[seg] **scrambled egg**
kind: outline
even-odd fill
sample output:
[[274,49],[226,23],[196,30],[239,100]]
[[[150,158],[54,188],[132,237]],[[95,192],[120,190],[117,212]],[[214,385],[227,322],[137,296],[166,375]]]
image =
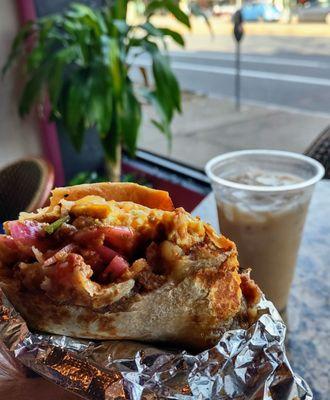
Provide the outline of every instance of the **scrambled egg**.
[[203,240],[205,236],[205,230],[204,225],[198,218],[194,218],[182,208],[178,208],[173,211],[165,211],[156,209],[152,209],[129,201],[125,202],[107,201],[102,197],[93,195],[88,195],[74,202],[70,202],[63,200],[60,202],[65,211],[77,217],[82,216],[90,217],[101,220],[103,226],[126,226],[132,228],[135,232],[142,233],[152,233],[160,224],[164,227],[168,240],[175,242],[178,246],[190,246]]

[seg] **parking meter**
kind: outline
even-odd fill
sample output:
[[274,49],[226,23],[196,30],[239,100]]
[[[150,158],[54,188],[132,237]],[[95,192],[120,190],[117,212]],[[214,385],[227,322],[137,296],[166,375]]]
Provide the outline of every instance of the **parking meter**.
[[233,16],[234,30],[234,36],[237,42],[240,42],[242,38],[244,33],[243,28],[243,18],[241,10],[237,10]]
[[243,18],[241,10],[237,10],[233,16],[234,29],[233,34],[234,32],[234,37],[236,41],[236,72],[235,87],[236,109],[240,111],[240,42],[242,38],[244,33],[243,28]]

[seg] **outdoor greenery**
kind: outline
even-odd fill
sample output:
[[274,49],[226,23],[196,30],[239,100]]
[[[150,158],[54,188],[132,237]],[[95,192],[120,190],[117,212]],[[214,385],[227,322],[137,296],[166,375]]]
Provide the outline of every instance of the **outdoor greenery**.
[[[16,36],[7,62],[3,69],[4,74],[16,59],[20,59],[25,71],[26,80],[19,104],[19,112],[22,117],[29,113],[33,105],[41,101],[50,101],[50,120],[61,120],[76,149],[80,150],[84,141],[84,134],[88,128],[96,127],[97,131],[105,152],[108,178],[112,180],[119,180],[121,144],[134,156],[142,117],[141,104],[146,101],[154,106],[159,118],[151,121],[170,141],[171,135],[170,126],[174,113],[182,111],[179,85],[171,69],[166,50],[167,37],[184,47],[183,37],[177,32],[169,29],[154,26],[150,20],[154,13],[164,9],[185,26],[190,27],[189,17],[179,8],[175,0],[154,0],[148,3],[143,23],[131,25],[127,21],[127,10],[128,0],[114,0],[101,10],[93,9],[85,5],[76,3],[63,13],[49,16],[27,23]],[[149,54],[152,65],[153,86],[134,86],[130,75],[130,71],[137,56],[143,53]]]

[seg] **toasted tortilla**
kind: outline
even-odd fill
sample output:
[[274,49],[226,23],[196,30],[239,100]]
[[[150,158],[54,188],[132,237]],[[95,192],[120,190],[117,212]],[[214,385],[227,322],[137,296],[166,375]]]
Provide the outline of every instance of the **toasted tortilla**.
[[[1,286],[12,303],[28,323],[31,329],[65,335],[78,338],[119,340],[124,339],[152,342],[166,342],[200,350],[215,344],[225,331],[238,324],[239,314],[242,310],[242,298],[239,275],[228,272],[222,272],[219,280],[219,269],[210,266],[203,271],[199,271],[179,282],[169,282],[151,293],[133,296],[129,301],[124,297],[116,311],[116,303],[109,307],[97,308],[57,303],[41,293],[30,293],[22,290],[12,281],[2,281]],[[235,254],[228,263],[236,264]]]
[[168,192],[160,190],[153,189],[133,183],[123,183],[101,182],[103,183],[85,184],[68,187],[62,187],[54,189],[50,200],[50,207],[52,208],[56,205],[63,199],[70,201],[74,201],[79,199],[88,195],[96,195],[102,197],[106,200],[125,201],[129,201],[151,208],[156,208],[162,210],[172,211],[174,208],[173,204]]

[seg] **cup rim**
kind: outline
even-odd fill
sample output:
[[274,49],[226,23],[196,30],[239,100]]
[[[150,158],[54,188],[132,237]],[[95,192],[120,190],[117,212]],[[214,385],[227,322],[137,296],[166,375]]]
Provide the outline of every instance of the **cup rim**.
[[[210,180],[215,182],[221,185],[236,189],[261,192],[275,192],[288,191],[302,189],[312,185],[321,180],[325,173],[325,169],[321,163],[307,156],[297,153],[287,151],[260,149],[251,149],[247,150],[242,150],[224,153],[215,157],[208,161],[205,167],[205,171]],[[283,157],[289,157],[303,161],[308,163],[316,168],[316,174],[311,178],[299,183],[289,185],[277,186],[261,186],[244,184],[235,182],[219,177],[213,173],[212,169],[218,162],[243,155],[255,155],[253,154],[262,155],[271,155]]]

